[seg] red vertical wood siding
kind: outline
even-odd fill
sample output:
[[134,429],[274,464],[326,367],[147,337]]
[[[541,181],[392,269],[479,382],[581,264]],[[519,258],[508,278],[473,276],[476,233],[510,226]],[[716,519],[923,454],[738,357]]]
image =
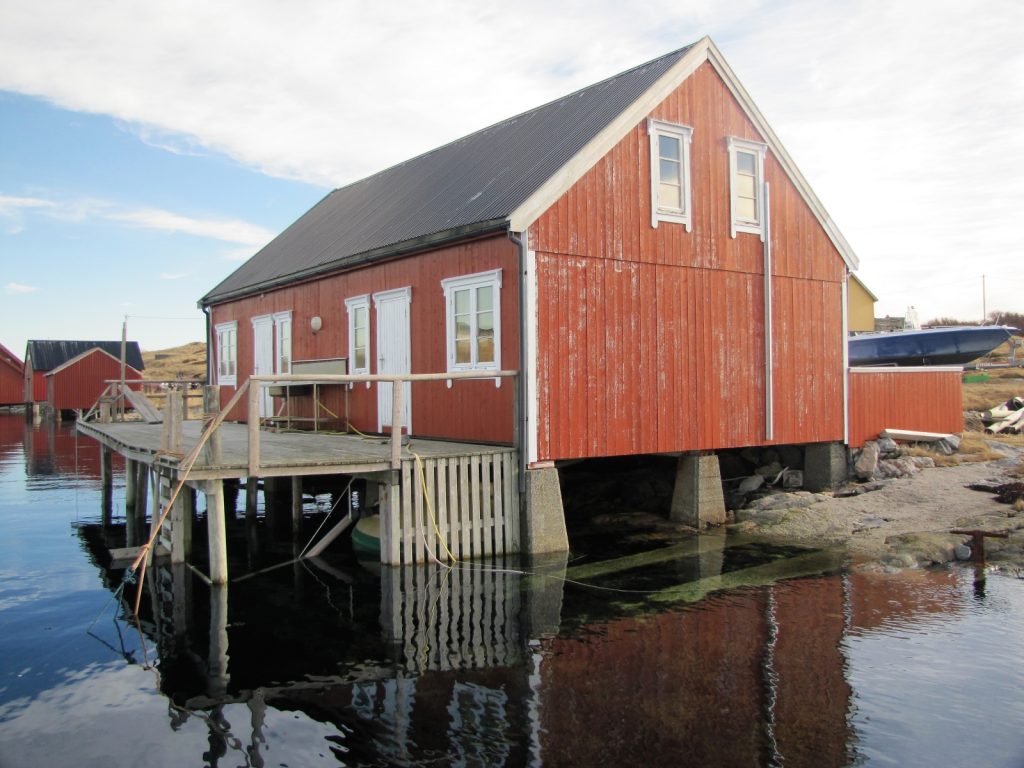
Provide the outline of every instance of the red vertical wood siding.
[[876,438],[883,429],[897,429],[943,433],[958,433],[963,431],[962,376],[960,370],[941,370],[920,368],[854,369],[850,371],[849,402],[850,423],[849,446],[860,447],[867,441]]
[[46,372],[34,370],[27,363],[25,368],[24,377],[24,391],[26,402],[39,403],[43,403],[47,401],[47,389]]
[[646,122],[639,124],[531,226],[530,245],[537,255],[538,329],[538,460],[839,440],[843,438],[843,324],[841,294],[846,264],[769,149],[764,174],[772,189],[774,438],[766,438],[763,244],[758,236],[743,233],[731,238],[727,136],[764,141],[710,65],[704,64],[650,114],[654,118],[692,126],[691,181],[693,200],[693,232],[676,223],[650,224],[650,158]]
[[24,403],[24,390],[23,373],[21,369],[9,364],[5,360],[0,360],[0,406]]
[[[434,373],[447,371],[445,303],[441,280],[501,268],[501,368],[519,370],[519,334],[518,250],[505,236],[499,236],[443,248],[313,280],[213,307],[212,325],[235,320],[238,324],[238,382],[241,386],[253,369],[253,338],[251,317],[287,311],[292,311],[292,360],[348,357],[348,318],[345,299],[408,286],[413,290],[410,306],[411,364],[413,373]],[[512,442],[514,381],[505,379],[498,389],[492,380],[454,383],[450,390],[445,382],[425,382],[412,384],[412,432],[421,436],[479,441]],[[354,425],[361,431],[377,430],[377,385],[356,384],[349,394],[349,411]],[[344,414],[344,395],[341,387],[325,387],[320,400],[336,414]],[[370,309],[370,373],[376,373],[377,318],[372,299]],[[310,329],[310,317],[321,316],[322,328],[315,336]],[[222,400],[225,404],[234,393],[234,387],[222,387]],[[229,416],[245,420],[244,402]]]
[[[107,380],[120,378],[120,361],[97,348],[66,367],[55,371],[46,377],[48,389],[47,401],[52,408],[61,410],[88,409],[95,405],[105,389]],[[126,369],[126,379],[133,380],[143,378],[139,372],[129,366]]]

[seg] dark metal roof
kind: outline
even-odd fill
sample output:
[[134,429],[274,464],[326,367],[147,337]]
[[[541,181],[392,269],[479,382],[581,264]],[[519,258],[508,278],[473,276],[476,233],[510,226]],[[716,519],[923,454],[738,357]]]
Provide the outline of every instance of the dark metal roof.
[[685,47],[596,84],[489,127],[332,192],[200,300],[204,306],[317,274],[328,272],[444,240],[503,228],[509,215],[604,128],[661,77],[693,46]]
[[[119,360],[121,353],[121,341],[79,341],[57,340],[28,340],[26,350],[26,360],[31,359],[33,371],[50,371],[83,353],[97,346]],[[144,365],[138,342],[129,340],[126,344],[126,364],[142,372]]]

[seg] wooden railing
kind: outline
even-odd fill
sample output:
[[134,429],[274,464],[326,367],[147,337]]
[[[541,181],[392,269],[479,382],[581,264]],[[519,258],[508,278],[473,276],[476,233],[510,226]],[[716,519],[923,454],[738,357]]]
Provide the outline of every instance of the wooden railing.
[[518,371],[487,371],[474,371],[391,375],[375,374],[327,374],[299,375],[287,374],[250,376],[248,380],[248,400],[247,407],[249,476],[260,477],[259,446],[260,442],[259,431],[261,420],[259,403],[262,388],[274,384],[345,384],[371,382],[392,384],[391,448],[390,463],[392,469],[400,469],[403,398],[404,382],[439,381],[493,380],[498,387],[502,379],[511,378],[516,379],[516,386],[513,396],[513,443],[519,446],[519,413]]

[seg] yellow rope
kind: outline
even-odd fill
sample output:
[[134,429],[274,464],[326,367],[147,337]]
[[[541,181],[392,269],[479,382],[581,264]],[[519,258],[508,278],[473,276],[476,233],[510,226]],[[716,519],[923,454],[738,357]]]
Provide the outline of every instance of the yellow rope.
[[450,550],[439,529],[434,513],[431,500],[427,491],[425,473],[422,460],[419,454],[410,450],[409,452],[415,459],[419,473],[422,491],[430,518],[437,537],[449,558],[453,562],[460,562]]

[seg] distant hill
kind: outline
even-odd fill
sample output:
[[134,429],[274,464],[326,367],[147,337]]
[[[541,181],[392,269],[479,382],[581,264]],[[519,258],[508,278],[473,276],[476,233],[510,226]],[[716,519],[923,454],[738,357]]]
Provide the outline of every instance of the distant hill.
[[144,376],[148,379],[189,379],[206,380],[206,346],[204,342],[192,342],[181,346],[167,349],[151,351],[143,351],[142,355],[145,366]]

